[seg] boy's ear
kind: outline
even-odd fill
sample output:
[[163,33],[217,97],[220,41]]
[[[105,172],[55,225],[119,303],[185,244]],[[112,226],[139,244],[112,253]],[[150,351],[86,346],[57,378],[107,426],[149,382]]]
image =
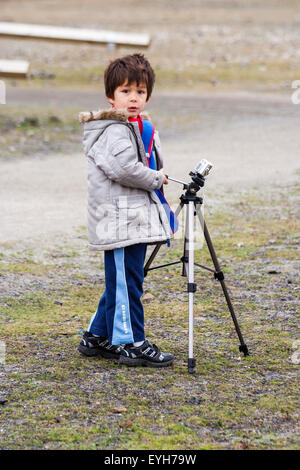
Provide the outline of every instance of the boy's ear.
[[153,95],[150,95],[146,102],[147,105],[150,100],[152,96]]
[[114,100],[111,98],[107,97],[107,101],[111,104],[113,105],[114,104]]

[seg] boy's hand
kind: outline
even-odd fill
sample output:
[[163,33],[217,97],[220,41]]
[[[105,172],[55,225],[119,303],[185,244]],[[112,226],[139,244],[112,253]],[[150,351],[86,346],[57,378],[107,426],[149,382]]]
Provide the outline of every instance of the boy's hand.
[[164,184],[168,184],[169,182],[164,173],[164,169],[163,168],[159,170],[163,175],[163,179],[162,183]]

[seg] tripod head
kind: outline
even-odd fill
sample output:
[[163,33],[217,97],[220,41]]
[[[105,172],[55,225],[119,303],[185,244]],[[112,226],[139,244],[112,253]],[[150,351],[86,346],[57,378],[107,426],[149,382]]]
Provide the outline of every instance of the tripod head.
[[195,196],[202,186],[203,187],[205,182],[205,178],[209,173],[212,167],[211,163],[205,159],[202,159],[196,166],[195,170],[189,173],[193,182],[187,183],[171,178],[167,174],[166,177],[171,180],[183,184],[183,187],[186,191],[186,196]]
[[196,195],[196,194],[200,189],[200,188],[204,186],[205,180],[205,178],[200,175],[196,173],[191,171],[189,174],[191,176],[192,180],[193,181],[186,186],[188,186],[187,189],[186,194],[189,195]]

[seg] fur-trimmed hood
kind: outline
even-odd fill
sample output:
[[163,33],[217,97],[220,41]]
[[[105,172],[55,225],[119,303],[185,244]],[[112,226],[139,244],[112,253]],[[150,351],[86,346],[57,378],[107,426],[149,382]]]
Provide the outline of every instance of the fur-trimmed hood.
[[[79,113],[79,122],[82,123],[99,120],[115,120],[125,122],[128,120],[129,114],[126,110],[118,110],[110,108],[111,109],[107,109],[95,111],[83,112]],[[148,114],[144,112],[141,116],[143,120],[151,120]]]
[[[86,155],[87,155],[91,148],[99,138],[109,123],[113,123],[115,121],[124,123],[128,121],[129,114],[124,110],[117,110],[113,108],[101,110],[86,112],[81,112],[79,115],[79,121],[84,124],[83,133],[83,148]],[[141,117],[146,120],[150,120],[149,115],[144,112]],[[138,124],[137,127],[138,130]]]

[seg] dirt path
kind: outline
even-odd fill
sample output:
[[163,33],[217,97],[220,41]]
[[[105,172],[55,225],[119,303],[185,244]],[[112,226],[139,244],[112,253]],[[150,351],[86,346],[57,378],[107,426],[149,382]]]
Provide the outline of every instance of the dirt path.
[[[264,188],[277,182],[281,184],[295,179],[299,168],[299,150],[300,146],[299,127],[300,106],[293,105],[287,96],[266,95],[245,93],[215,95],[182,95],[169,93],[156,95],[149,105],[149,110],[160,128],[165,160],[165,170],[169,175],[182,180],[188,180],[188,174],[202,157],[210,160],[215,165],[206,183],[207,198],[210,205],[221,199],[224,192],[229,196],[232,192],[254,188]],[[77,227],[85,224],[86,177],[86,163],[79,146],[77,153],[52,155],[1,162],[0,187],[0,214],[1,222],[0,242],[7,242],[37,239],[47,240],[52,234],[70,233]],[[69,107],[76,101],[77,110],[98,108],[106,105],[104,98],[95,92],[87,91],[79,93],[74,91],[24,90],[16,88],[8,90],[8,105],[27,107],[38,103],[41,108],[51,105]],[[166,190],[169,198],[175,205],[177,196],[181,194],[181,186],[171,182]]]

